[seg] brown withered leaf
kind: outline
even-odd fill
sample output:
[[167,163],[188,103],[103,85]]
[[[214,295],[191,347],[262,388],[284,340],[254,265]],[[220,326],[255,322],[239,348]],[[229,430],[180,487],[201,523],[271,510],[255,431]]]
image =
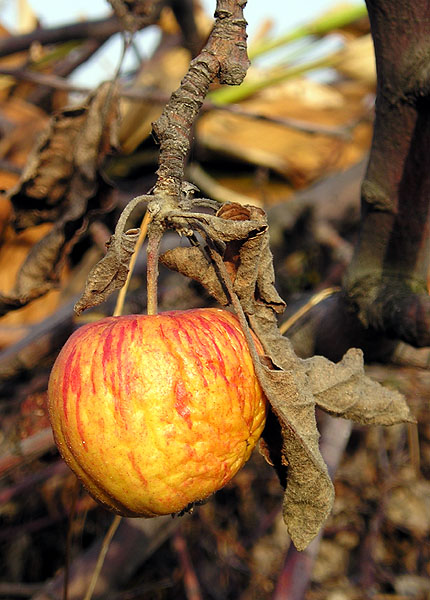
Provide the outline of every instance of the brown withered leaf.
[[135,247],[140,231],[139,229],[133,229],[118,235],[113,235],[107,243],[107,253],[95,266],[89,274],[86,283],[84,291],[82,296],[75,306],[75,311],[78,315],[87,308],[95,306],[103,302],[114,291],[123,287],[126,281],[129,269],[129,263]]
[[[282,464],[288,463],[286,485],[283,504],[283,516],[290,535],[297,549],[302,551],[316,535],[331,511],[334,499],[334,490],[318,445],[319,434],[317,429],[315,415],[315,403],[312,393],[307,384],[303,371],[298,370],[292,371],[276,370],[261,366],[260,373],[260,381],[273,410],[280,422],[283,441],[281,459]],[[270,449],[273,441],[263,436]]]
[[303,361],[304,367],[307,371],[308,380],[317,405],[328,413],[368,425],[392,425],[404,422],[416,422],[412,416],[403,396],[398,391],[384,387],[365,375],[364,368],[363,354],[360,349],[352,348],[347,352],[339,363],[335,364],[321,356],[315,356]]
[[0,316],[2,316],[10,311],[16,310],[24,306],[34,300],[38,299],[50,290],[52,286],[49,283],[44,286],[39,287],[41,288],[31,290],[29,293],[18,296],[0,294]]
[[116,144],[118,105],[116,86],[106,82],[82,105],[64,110],[54,117],[32,153],[20,181],[8,194],[14,209],[14,226],[17,231],[45,222],[55,222],[53,229],[34,246],[18,273],[15,287],[9,295],[0,298],[0,315],[13,308],[19,308],[54,286],[58,279],[58,271],[64,257],[85,228],[90,214],[108,209],[106,187],[99,175],[100,164],[105,156]]
[[[203,233],[205,237],[215,242],[220,242],[225,243],[240,240],[245,240],[251,235],[255,235],[266,230],[268,226],[267,222],[263,222],[255,220],[237,220],[227,221],[220,217],[207,214],[181,211],[171,211],[165,217],[167,222],[172,229],[179,230],[194,229]],[[228,223],[228,228],[225,224]]]
[[7,193],[14,210],[14,226],[17,231],[45,222],[54,222],[71,212],[70,217],[78,218],[85,212],[88,198],[93,196],[96,190],[96,176],[97,170],[107,152],[116,145],[117,123],[117,89],[110,83],[103,84],[80,105],[64,109],[54,116],[31,153],[19,182]]
[[253,302],[260,301],[269,306],[277,313],[282,313],[285,308],[285,303],[279,295],[274,285],[275,277],[272,254],[270,249],[268,225],[265,212],[258,207],[248,206],[249,218],[261,224],[261,230],[256,230],[254,236],[251,231],[248,236],[242,240],[238,249],[239,259],[237,263],[237,270],[233,286],[235,292],[241,300],[242,306],[245,310],[245,303],[251,303],[246,312],[253,312]]
[[194,246],[192,247],[177,247],[167,251],[160,256],[160,260],[162,264],[172,270],[179,272],[188,277],[197,281],[223,306],[227,305],[229,302],[212,262],[211,263],[199,247]]

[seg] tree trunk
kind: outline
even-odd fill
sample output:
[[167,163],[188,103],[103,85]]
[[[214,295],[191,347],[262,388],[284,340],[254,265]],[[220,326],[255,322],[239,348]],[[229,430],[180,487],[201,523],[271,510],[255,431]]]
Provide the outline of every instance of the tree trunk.
[[429,3],[424,0],[366,0],[374,43],[378,79],[374,131],[368,166],[361,190],[362,201],[360,231],[353,258],[345,276],[343,291],[317,307],[304,326],[308,340],[312,337],[313,347],[307,342],[307,351],[323,354],[337,361],[350,346],[362,346],[368,360],[390,360],[428,367],[430,363],[430,347],[430,299],[428,290],[430,259],[430,102],[430,14]]
[[408,2],[401,0],[368,0],[367,4],[375,50],[378,80],[374,134],[367,172],[362,185],[362,215],[360,237],[345,282],[345,288],[351,301],[356,305],[360,321],[363,325],[418,346],[428,345],[430,341],[430,308],[427,287],[430,254],[429,219],[430,175],[428,150],[430,146],[430,107],[428,102],[430,61],[430,14],[428,3],[423,0]]

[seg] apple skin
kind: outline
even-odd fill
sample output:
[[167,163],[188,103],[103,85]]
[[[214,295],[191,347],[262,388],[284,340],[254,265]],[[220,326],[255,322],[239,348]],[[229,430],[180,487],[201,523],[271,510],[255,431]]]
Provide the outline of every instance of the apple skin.
[[[217,308],[167,312],[152,316],[134,315],[107,318],[81,327],[66,342],[53,367],[48,387],[49,413],[56,443],[64,459],[94,497],[108,508],[124,516],[149,517],[179,512],[192,503],[206,498],[227,483],[248,459],[264,428],[266,413],[266,399],[255,374],[247,343],[237,318],[227,311]],[[256,341],[259,352],[262,346]]]

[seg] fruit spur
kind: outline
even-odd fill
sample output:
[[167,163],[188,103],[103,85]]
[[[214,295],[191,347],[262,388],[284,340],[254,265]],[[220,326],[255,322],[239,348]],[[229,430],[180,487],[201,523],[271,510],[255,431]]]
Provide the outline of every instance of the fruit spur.
[[[48,389],[50,418],[56,443],[64,459],[94,497],[109,509],[124,516],[149,517],[180,512],[193,503],[203,500],[227,484],[249,458],[264,428],[266,413],[266,398],[257,379],[246,339],[236,316],[222,309],[195,309],[167,312],[155,315],[131,315],[107,318],[81,327],[67,341],[53,366]],[[254,337],[258,352],[263,350]]]

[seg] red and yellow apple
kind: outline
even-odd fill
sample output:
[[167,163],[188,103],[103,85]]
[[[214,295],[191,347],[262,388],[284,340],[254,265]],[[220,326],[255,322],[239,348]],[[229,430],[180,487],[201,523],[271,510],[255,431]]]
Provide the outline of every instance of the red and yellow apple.
[[265,425],[266,399],[256,377],[245,337],[236,317],[225,310],[213,309],[164,312],[155,316],[133,315],[107,318],[80,328],[69,338],[54,364],[49,383],[49,412],[56,442],[64,459],[94,497],[110,509],[122,515],[149,517],[178,512],[191,503],[204,499],[227,483],[248,459]]

